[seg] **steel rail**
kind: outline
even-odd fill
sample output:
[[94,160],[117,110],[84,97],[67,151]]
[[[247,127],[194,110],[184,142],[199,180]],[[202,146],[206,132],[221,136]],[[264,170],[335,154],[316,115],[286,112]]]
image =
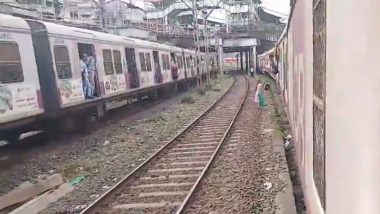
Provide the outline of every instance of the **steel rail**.
[[88,213],[94,209],[95,209],[96,205],[101,204],[107,197],[112,195],[111,193],[116,190],[124,183],[130,178],[133,176],[141,169],[153,160],[174,142],[193,126],[215,107],[231,90],[236,83],[236,79],[235,77],[233,82],[225,93],[213,104],[199,116],[192,122],[187,126],[184,128],[179,132],[164,145],[142,163],[126,176],[98,198],[82,211],[79,213],[82,214]]
[[229,133],[238,116],[247,97],[249,89],[249,82],[247,78],[248,77],[245,77],[246,83],[246,90],[244,96],[244,97],[239,105],[238,109],[235,114],[227,129],[219,143],[216,149],[200,175],[193,186],[185,199],[182,204],[178,209],[176,213],[177,214],[182,214],[190,200],[191,197],[196,190],[199,185],[200,182],[211,165],[222,145]]

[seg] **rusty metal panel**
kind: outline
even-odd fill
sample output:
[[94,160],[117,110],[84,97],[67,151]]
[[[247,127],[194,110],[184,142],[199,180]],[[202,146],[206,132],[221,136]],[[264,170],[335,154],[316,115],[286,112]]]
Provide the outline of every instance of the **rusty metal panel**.
[[313,0],[313,69],[314,67],[313,80],[313,94],[314,92],[313,102],[313,172],[314,180],[322,206],[325,210],[325,111],[326,75],[326,4],[326,0]]

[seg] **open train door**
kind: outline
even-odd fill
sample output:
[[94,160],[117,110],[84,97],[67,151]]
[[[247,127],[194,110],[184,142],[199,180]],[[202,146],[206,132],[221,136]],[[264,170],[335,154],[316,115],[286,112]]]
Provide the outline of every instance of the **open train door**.
[[85,54],[88,56],[89,61],[87,62],[85,62],[88,68],[88,69],[92,69],[94,71],[94,75],[92,77],[90,74],[90,83],[93,84],[92,86],[94,90],[93,93],[94,96],[97,97],[101,96],[100,83],[99,77],[98,70],[96,66],[96,61],[97,61],[95,53],[95,49],[93,44],[82,43],[78,43],[78,51],[79,57],[80,59],[82,55]]
[[129,79],[129,83],[131,88],[138,88],[140,85],[140,83],[137,68],[136,63],[135,52],[134,48],[127,48],[125,49],[126,55],[127,65],[128,69]]
[[155,71],[155,82],[158,83],[162,83],[162,77],[161,68],[160,64],[159,55],[158,51],[153,51],[153,55]]
[[182,61],[183,63],[182,64],[184,69],[185,79],[187,82],[187,72],[188,68],[187,67],[185,54],[183,50],[182,51]]

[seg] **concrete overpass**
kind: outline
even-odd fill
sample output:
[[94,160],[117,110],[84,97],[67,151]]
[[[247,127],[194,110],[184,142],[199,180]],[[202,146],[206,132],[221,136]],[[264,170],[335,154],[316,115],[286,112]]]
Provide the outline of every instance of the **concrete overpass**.
[[232,39],[223,39],[223,53],[232,53],[236,52],[239,53],[240,61],[240,70],[248,72],[253,67],[255,71],[257,60],[257,55],[256,48],[259,44],[259,40],[255,38],[234,38]]

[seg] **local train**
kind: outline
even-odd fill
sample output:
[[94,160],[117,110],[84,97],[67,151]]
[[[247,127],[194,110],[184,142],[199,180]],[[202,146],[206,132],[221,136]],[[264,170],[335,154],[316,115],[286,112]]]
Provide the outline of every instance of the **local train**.
[[[313,23],[313,13],[322,13],[325,11],[318,11],[312,8],[312,0],[306,1],[291,1],[292,7],[288,23],[275,47],[258,56],[258,62],[260,70],[265,73],[270,75],[276,82],[292,129],[292,137],[295,147],[299,172],[299,176],[301,180],[305,204],[307,208],[307,213],[314,214],[320,214],[325,213],[325,196],[326,192],[325,187],[325,162],[324,114],[325,108],[323,98],[318,97],[325,93],[317,93],[324,88],[313,88],[313,74],[318,75],[325,71],[312,72],[316,69],[315,62],[323,66],[323,43],[314,43],[314,45],[320,45],[321,57],[313,56],[313,35],[317,32],[313,32],[313,25],[318,25],[319,29],[323,29],[324,23]],[[319,78],[321,87],[324,83],[323,77],[315,77]],[[323,34],[317,31],[322,39]],[[327,212],[330,213],[346,213],[344,212]],[[321,0],[320,3],[325,4],[325,0]],[[314,101],[318,101],[317,106]]]
[[[292,137],[296,152],[296,158],[301,178],[305,202],[308,214],[375,214],[380,213],[380,173],[379,169],[380,157],[379,153],[380,125],[379,115],[380,109],[379,90],[380,71],[377,63],[380,58],[380,41],[379,37],[380,29],[380,1],[376,0],[349,1],[319,0],[291,0],[291,11],[288,24],[275,48],[259,56],[260,66],[269,71],[277,83],[287,114],[292,130]],[[272,59],[280,71],[275,75],[270,69],[269,63]]]
[[[124,105],[132,100],[147,95],[155,94],[160,90],[168,87],[172,89],[198,81],[206,76],[206,66],[210,66],[210,61],[215,62],[212,54],[206,58],[205,54],[182,48],[110,34],[34,20],[28,20],[8,15],[0,15],[0,138],[12,141],[19,137],[21,133],[31,130],[60,125],[64,129],[85,126],[84,122],[94,115],[101,117],[109,110]],[[85,99],[82,83],[82,75],[80,57],[84,54],[94,57],[96,66],[95,97],[91,99]],[[177,68],[175,74],[172,69],[173,63]]]

